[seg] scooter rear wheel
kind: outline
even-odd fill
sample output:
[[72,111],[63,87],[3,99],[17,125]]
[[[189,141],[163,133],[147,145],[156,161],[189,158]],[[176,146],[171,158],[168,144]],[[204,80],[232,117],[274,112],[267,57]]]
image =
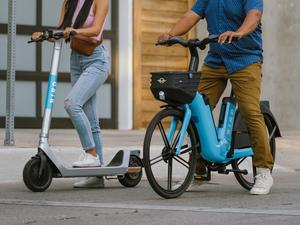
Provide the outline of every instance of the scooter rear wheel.
[[39,176],[40,169],[41,165],[41,160],[38,158],[33,158],[28,161],[23,170],[23,180],[25,184],[28,189],[34,192],[42,192],[46,190],[50,185],[52,181],[52,175],[53,175],[51,167],[48,162],[46,163],[45,167],[42,172],[41,176]]
[[137,186],[140,182],[142,177],[142,160],[137,156],[135,155],[131,155],[129,161],[129,167],[140,167],[141,169],[139,172],[129,173],[129,172],[123,175],[125,176],[118,176],[118,179],[121,184],[125,187],[133,187]]

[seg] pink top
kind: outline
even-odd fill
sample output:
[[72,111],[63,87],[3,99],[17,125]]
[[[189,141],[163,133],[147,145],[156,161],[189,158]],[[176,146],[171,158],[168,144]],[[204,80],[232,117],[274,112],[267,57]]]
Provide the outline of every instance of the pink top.
[[[82,27],[85,28],[91,27],[93,24],[95,17],[93,10],[93,4],[90,10],[89,14],[85,22]],[[73,16],[72,21],[72,26],[73,26],[78,15],[81,9],[82,8],[85,1],[86,0],[78,0],[77,8],[76,9]],[[93,38],[99,41],[100,41],[103,32],[104,26],[103,24],[103,28],[102,26],[101,31],[98,36],[92,37]]]

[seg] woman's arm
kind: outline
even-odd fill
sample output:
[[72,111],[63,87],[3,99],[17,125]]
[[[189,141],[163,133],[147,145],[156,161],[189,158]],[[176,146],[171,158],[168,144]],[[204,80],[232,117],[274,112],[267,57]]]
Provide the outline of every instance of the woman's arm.
[[62,25],[65,13],[65,9],[67,0],[64,0],[64,1],[61,8],[60,19],[59,20],[58,27],[60,27]]
[[242,25],[237,31],[233,32],[232,31],[228,31],[220,35],[219,39],[219,43],[224,43],[226,42],[231,43],[233,38],[241,38],[250,34],[255,30],[261,21],[262,17],[262,12],[255,9],[253,9],[248,12],[246,17]]
[[[59,23],[58,22],[58,27],[60,27],[63,21],[65,12],[65,5],[67,0],[64,0],[63,4],[62,5],[60,16]],[[44,32],[34,32],[31,37],[32,40],[38,40],[43,33]],[[46,41],[53,42],[55,41],[53,39],[49,39]]]
[[200,16],[191,10],[187,12],[186,12],[174,26],[169,33],[164,34],[160,36],[158,42],[163,42],[169,39],[170,37],[175,36],[180,36],[185,34],[200,20],[204,18]]

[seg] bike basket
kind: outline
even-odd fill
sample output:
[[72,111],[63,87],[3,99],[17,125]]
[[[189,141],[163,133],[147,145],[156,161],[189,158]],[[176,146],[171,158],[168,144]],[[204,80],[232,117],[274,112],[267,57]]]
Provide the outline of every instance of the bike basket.
[[200,79],[200,73],[196,72],[155,72],[150,74],[152,75],[151,79],[151,90],[155,98],[161,101],[166,102],[172,104],[186,104],[192,102],[197,92]]

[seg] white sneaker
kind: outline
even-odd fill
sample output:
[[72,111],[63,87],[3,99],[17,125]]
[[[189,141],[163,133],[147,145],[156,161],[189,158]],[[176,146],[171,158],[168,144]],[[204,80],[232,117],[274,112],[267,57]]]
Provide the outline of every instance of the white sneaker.
[[273,184],[273,179],[271,174],[270,169],[266,168],[257,168],[257,174],[255,177],[255,183],[251,190],[250,189],[250,194],[255,195],[265,195],[270,193],[271,188]]
[[78,161],[73,163],[72,166],[77,168],[84,167],[97,167],[101,166],[101,164],[99,160],[99,156],[94,156],[90,154],[86,153],[84,153],[82,159],[81,159]]
[[74,188],[104,188],[104,178],[102,177],[88,177],[83,180],[75,183],[73,185]]

